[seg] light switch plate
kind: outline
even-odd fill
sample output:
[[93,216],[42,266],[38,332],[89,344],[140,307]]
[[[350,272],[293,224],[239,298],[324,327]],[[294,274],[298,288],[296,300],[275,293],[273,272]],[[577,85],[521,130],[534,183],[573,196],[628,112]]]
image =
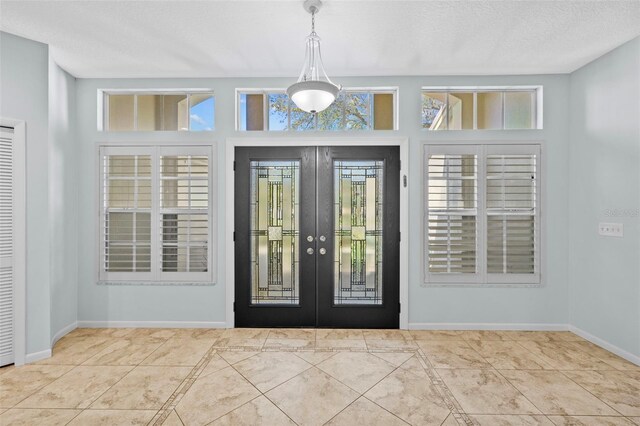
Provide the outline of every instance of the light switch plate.
[[623,237],[623,223],[599,223],[599,235],[606,236],[619,237]]

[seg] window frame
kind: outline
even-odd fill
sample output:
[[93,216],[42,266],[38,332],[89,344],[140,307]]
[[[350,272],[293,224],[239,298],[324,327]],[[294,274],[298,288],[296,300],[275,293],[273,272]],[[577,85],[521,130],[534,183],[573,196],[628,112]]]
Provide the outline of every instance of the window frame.
[[[98,89],[98,123],[97,128],[98,132],[115,133],[135,132],[140,133],[177,132],[187,133],[214,132],[216,129],[216,122],[215,106],[216,98],[214,90],[210,88],[192,89],[172,89]],[[179,95],[184,94],[187,98],[187,110],[189,113],[190,105],[190,97],[193,95],[209,95],[213,98],[214,106],[213,126],[211,130],[201,130],[195,131],[191,130],[191,120],[189,115],[187,118],[188,130],[138,130],[138,117],[137,100],[138,96],[155,95]],[[134,125],[132,130],[109,130],[109,100],[111,95],[134,95],[133,118]]]
[[[423,144],[423,172],[422,176],[423,196],[422,236],[423,240],[423,286],[444,287],[448,286],[481,287],[539,287],[543,285],[544,268],[545,264],[543,258],[545,252],[544,241],[543,201],[545,192],[543,171],[544,153],[542,143],[534,141],[498,141],[489,143],[475,142],[435,142]],[[488,218],[486,204],[486,160],[488,155],[509,155],[511,154],[527,154],[536,155],[536,192],[534,222],[534,241],[535,247],[534,274],[501,273],[487,273],[487,226]],[[476,227],[476,272],[467,274],[459,273],[455,274],[433,273],[429,272],[428,205],[428,159],[430,154],[472,154],[477,156],[477,204]]]
[[[248,132],[252,133],[261,132],[280,134],[298,131],[293,129],[273,130],[269,129],[268,95],[273,94],[286,94],[286,88],[235,88],[235,131],[244,134]],[[360,130],[352,130],[343,128],[339,130],[320,130],[316,128],[307,132],[313,133],[316,132],[329,132],[333,133],[346,132],[382,132],[397,131],[399,128],[399,115],[398,111],[399,105],[399,88],[394,86],[386,86],[382,87],[346,87],[341,89],[341,92],[352,93],[366,93],[371,95],[378,94],[389,94],[393,95],[393,122],[393,129],[379,130],[372,128]],[[241,130],[240,96],[244,94],[259,94],[263,95],[263,130],[257,131]],[[288,127],[290,127],[291,114],[287,114]],[[373,111],[371,108],[368,112],[373,121]]]
[[[98,187],[96,234],[97,247],[95,252],[96,260],[96,278],[98,284],[115,285],[214,285],[217,252],[215,240],[216,234],[216,199],[215,178],[217,158],[213,146],[208,144],[192,145],[161,144],[103,144],[97,146],[96,164]],[[160,214],[162,210],[159,205],[160,176],[159,159],[163,155],[199,155],[208,157],[208,193],[209,201],[207,218],[209,223],[207,238],[207,272],[165,272],[161,270]],[[151,267],[149,272],[109,272],[104,269],[104,249],[106,241],[104,230],[106,211],[104,207],[105,195],[103,181],[105,177],[103,167],[103,159],[105,155],[151,155],[151,230]]]
[[[447,125],[447,129],[434,129],[424,128],[422,124],[422,110],[420,113],[420,123],[421,131],[427,132],[452,131],[510,131],[533,130],[543,130],[543,86],[539,85],[524,85],[520,86],[422,86],[420,92],[421,106],[423,93],[440,93],[447,94],[445,101],[445,118]],[[505,93],[509,92],[532,92],[535,102],[532,109],[532,128],[505,128]],[[470,129],[448,129],[449,118],[448,115],[449,93],[469,93],[473,94],[473,127]],[[501,121],[501,127],[494,129],[478,129],[478,120],[477,97],[478,93],[486,93],[488,92],[496,92],[501,93],[502,112]]]

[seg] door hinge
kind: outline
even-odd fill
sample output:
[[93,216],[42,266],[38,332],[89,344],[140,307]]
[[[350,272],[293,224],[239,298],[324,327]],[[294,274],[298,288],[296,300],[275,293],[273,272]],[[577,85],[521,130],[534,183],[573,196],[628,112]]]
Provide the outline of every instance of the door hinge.
[[234,230],[233,235],[233,240],[235,243],[236,239],[236,233]]
[[406,174],[404,175],[403,176],[403,185],[406,189],[408,183],[408,179]]
[[233,171],[237,170],[236,169],[236,161],[233,161]]
[[399,232],[399,241],[401,241],[401,232]]
[[401,303],[399,303],[399,313],[401,313]]
[[236,310],[236,303],[234,300],[233,305],[233,312],[237,311]]

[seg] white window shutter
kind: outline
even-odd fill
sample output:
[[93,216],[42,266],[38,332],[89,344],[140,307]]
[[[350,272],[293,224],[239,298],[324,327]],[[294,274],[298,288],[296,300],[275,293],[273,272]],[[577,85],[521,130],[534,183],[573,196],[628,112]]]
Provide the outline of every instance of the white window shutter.
[[13,235],[13,131],[3,129],[0,133],[0,366],[14,363],[14,273],[13,266],[14,258]]
[[426,273],[427,280],[433,282],[475,282],[479,281],[478,268],[478,157],[475,147],[432,146],[427,148],[426,167],[427,180],[425,197],[426,205],[426,248],[427,252]]

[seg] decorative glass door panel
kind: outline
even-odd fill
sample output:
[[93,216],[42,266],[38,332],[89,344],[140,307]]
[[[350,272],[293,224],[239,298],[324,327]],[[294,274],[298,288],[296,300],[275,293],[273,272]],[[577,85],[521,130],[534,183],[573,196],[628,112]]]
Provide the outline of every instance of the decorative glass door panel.
[[383,211],[384,194],[383,187],[384,161],[334,161],[334,189],[335,253],[334,304],[367,304],[378,305],[383,303],[382,287]]
[[252,147],[235,149],[235,326],[267,327],[300,326],[398,328],[399,321],[399,147]]
[[299,276],[298,272],[299,254],[299,195],[300,161],[251,161],[250,219],[252,304],[299,304]]

